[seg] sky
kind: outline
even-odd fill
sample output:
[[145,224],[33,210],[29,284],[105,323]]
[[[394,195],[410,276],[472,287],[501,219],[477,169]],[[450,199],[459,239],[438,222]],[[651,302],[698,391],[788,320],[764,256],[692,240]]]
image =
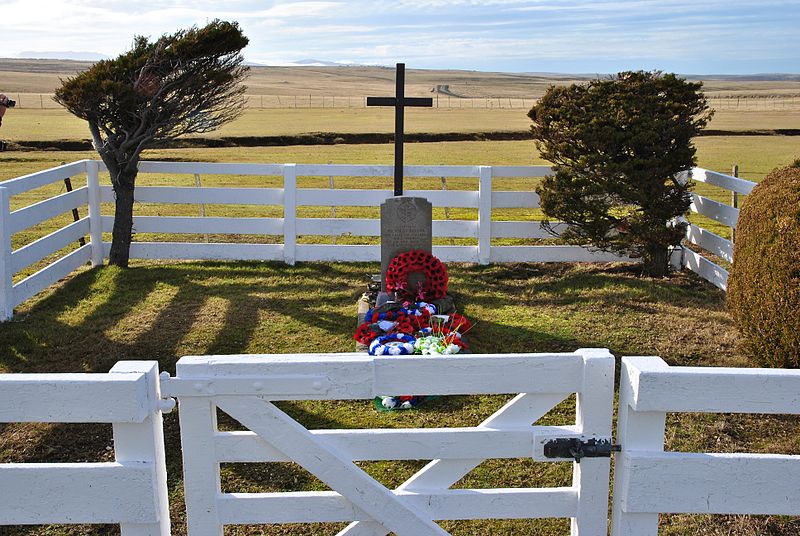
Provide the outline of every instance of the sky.
[[4,18],[0,32],[0,57],[19,57],[22,52],[92,52],[114,57],[130,47],[134,34],[154,37],[216,18],[238,21],[251,43],[243,52],[247,61],[276,65],[307,59],[371,65],[390,65],[404,61],[409,68],[452,69],[515,72],[604,73],[641,69],[693,74],[800,73],[800,0],[647,0],[578,2],[570,0],[375,0],[369,1],[133,0],[12,0],[3,3]]

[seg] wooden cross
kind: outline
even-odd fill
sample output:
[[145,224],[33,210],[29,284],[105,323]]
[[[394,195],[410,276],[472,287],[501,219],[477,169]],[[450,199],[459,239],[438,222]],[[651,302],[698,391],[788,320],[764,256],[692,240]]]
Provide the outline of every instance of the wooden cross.
[[409,98],[404,96],[405,68],[405,63],[397,63],[396,68],[396,97],[367,97],[367,106],[395,106],[395,134],[394,195],[399,196],[403,194],[403,154],[404,132],[404,107],[408,106],[415,107],[432,107],[432,98]]

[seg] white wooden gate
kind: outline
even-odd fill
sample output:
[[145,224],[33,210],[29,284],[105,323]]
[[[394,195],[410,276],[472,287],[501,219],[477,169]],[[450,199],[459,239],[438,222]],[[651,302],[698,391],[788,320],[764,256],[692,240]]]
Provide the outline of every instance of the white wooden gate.
[[[434,520],[461,519],[570,517],[573,535],[607,535],[609,458],[589,458],[573,465],[573,486],[556,488],[448,489],[487,458],[532,458],[538,461],[559,461],[544,457],[543,444],[555,437],[610,439],[613,397],[614,357],[606,350],[586,349],[564,354],[517,354],[432,357],[374,357],[363,354],[271,355],[183,357],[177,364],[177,377],[162,380],[163,393],[179,400],[189,536],[222,535],[224,525],[269,523],[352,522],[339,535],[418,536],[447,534]],[[520,393],[478,427],[457,428],[350,430],[308,430],[271,403],[278,400],[322,400],[369,399],[384,393],[413,393],[424,395]],[[221,493],[219,463],[294,461],[328,485],[334,491],[277,493]],[[397,489],[389,490],[352,463],[357,460],[399,460],[404,459],[433,460]],[[576,424],[568,426],[537,426],[531,425],[572,393],[577,393]],[[245,425],[250,431],[220,432],[216,425],[216,407]]]

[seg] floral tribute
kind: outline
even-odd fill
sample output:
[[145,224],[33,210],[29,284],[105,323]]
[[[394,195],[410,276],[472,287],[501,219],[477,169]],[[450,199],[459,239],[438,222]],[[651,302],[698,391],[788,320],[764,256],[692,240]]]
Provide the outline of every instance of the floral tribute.
[[[354,339],[367,348],[370,355],[402,356],[406,355],[443,356],[455,354],[469,349],[462,336],[474,326],[466,317],[457,313],[451,298],[447,296],[448,284],[447,268],[441,261],[429,253],[419,250],[413,250],[396,256],[389,264],[386,274],[386,285],[390,300],[379,306],[372,306],[365,315],[364,322],[356,329]],[[375,406],[382,411],[414,408],[429,397],[405,395],[401,396],[380,396],[375,399]],[[422,272],[424,279],[415,289],[409,288],[408,275],[414,272]]]

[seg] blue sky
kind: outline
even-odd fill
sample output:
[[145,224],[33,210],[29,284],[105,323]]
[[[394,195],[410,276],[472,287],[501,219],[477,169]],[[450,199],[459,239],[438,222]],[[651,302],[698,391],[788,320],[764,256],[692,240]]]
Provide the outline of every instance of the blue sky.
[[309,58],[328,61],[389,65],[404,60],[410,68],[445,68],[521,72],[603,73],[631,69],[657,69],[685,74],[741,74],[775,72],[800,73],[800,1],[765,0],[647,0],[578,2],[570,0],[484,0],[264,1],[44,0],[14,0],[3,3],[4,20],[0,42],[0,55],[14,57],[25,51],[90,51],[112,56],[128,49],[133,35],[158,35],[215,18],[239,21],[252,43],[245,51],[247,60],[278,65]]

